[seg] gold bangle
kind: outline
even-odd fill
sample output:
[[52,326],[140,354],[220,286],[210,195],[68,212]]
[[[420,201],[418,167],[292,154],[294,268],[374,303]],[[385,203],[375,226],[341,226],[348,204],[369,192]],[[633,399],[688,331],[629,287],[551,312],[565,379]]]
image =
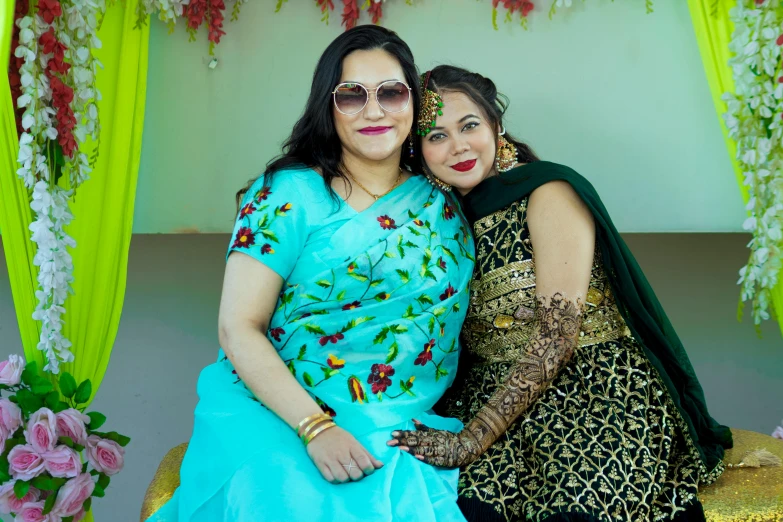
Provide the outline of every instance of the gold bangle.
[[299,435],[303,442],[304,442],[310,433],[316,428],[320,426],[325,423],[332,422],[331,418],[326,419],[320,418],[308,424],[302,431],[300,435]]
[[330,417],[324,412],[320,412],[309,416],[300,421],[296,427],[295,426],[295,431],[299,432],[306,423],[313,421],[317,418]]
[[334,422],[330,422],[323,425],[318,428],[309,436],[305,442],[305,446],[309,445],[309,443],[321,433],[329,429],[338,426]]

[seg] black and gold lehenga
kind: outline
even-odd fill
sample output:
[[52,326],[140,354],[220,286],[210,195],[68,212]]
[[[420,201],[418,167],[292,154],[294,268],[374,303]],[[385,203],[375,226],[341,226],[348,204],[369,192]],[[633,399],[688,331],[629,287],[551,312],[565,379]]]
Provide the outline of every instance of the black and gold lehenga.
[[463,358],[459,375],[438,409],[467,423],[486,404],[515,363],[526,357],[525,349],[534,328],[536,301],[535,262],[526,220],[527,196],[538,186],[550,180],[567,180],[592,210],[597,225],[596,251],[577,350],[549,387],[483,455],[462,470],[459,484],[460,506],[469,521],[591,522],[664,520],[693,521],[705,519],[697,497],[697,487],[714,481],[721,473],[723,448],[731,445],[730,431],[709,418],[699,384],[678,339],[634,259],[614,228],[600,200],[586,180],[566,167],[538,161],[484,182],[465,199],[465,211],[474,226],[477,257],[470,308],[463,330]]

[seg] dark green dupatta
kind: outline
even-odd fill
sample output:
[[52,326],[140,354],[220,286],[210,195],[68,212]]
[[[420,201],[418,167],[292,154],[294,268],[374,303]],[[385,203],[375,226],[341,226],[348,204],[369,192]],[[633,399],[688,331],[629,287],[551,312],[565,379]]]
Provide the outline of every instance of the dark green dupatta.
[[550,181],[561,180],[570,184],[592,212],[596,227],[596,239],[618,307],[634,337],[642,345],[649,360],[658,371],[689,428],[692,439],[699,450],[708,471],[712,471],[723,459],[724,449],[733,446],[730,429],[717,423],[708,412],[703,391],[683,346],[637,262],[618,232],[593,186],[583,177],[568,167],[542,161],[520,166],[499,176],[486,179],[464,197],[463,208],[471,223],[504,208],[528,195],[540,186]]

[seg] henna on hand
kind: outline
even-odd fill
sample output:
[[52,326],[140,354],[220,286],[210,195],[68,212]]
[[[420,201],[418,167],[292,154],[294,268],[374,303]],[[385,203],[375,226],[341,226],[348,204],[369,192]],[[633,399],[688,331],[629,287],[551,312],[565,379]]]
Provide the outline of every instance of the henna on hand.
[[504,381],[472,420],[457,434],[441,430],[433,430],[417,422],[417,431],[399,431],[392,434],[395,444],[415,455],[421,460],[436,466],[450,468],[460,467],[471,463],[484,453],[533,402],[537,400],[554,379],[560,370],[572,357],[578,341],[584,306],[580,300],[572,301],[558,293],[550,298],[539,296],[536,310],[534,332],[525,350],[525,356],[510,369]]

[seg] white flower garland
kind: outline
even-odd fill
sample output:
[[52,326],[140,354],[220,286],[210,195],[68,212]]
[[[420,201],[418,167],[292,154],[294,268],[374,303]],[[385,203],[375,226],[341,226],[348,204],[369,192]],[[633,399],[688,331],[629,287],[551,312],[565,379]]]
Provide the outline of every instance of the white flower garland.
[[727,104],[728,109],[724,117],[730,136],[737,144],[737,158],[744,174],[744,184],[748,189],[750,198],[746,207],[750,214],[742,227],[753,234],[749,246],[751,253],[748,263],[739,271],[742,301],[752,301],[754,323],[758,324],[769,318],[770,291],[777,285],[783,261],[783,119],[783,84],[779,79],[783,74],[781,67],[781,45],[783,41],[783,14],[779,12],[780,0],[766,0],[760,4],[753,0],[740,0],[729,14],[736,27],[729,47],[735,56],[728,62],[732,68],[735,85],[735,93],[725,93],[722,98]]
[[[95,85],[95,74],[98,63],[92,56],[91,48],[100,48],[100,42],[96,36],[98,16],[105,12],[104,0],[72,0],[68,5],[61,5],[63,13],[49,24],[38,14],[21,18],[17,23],[20,30],[19,43],[14,56],[25,58],[20,73],[23,93],[16,102],[19,108],[26,108],[22,118],[23,133],[20,138],[17,173],[33,196],[31,207],[36,216],[31,226],[32,240],[38,247],[33,262],[39,269],[35,294],[38,301],[33,318],[42,322],[41,334],[37,348],[44,351],[48,362],[43,369],[58,374],[60,362],[72,362],[71,342],[62,335],[63,304],[72,290],[73,272],[72,258],[66,249],[75,247],[75,241],[64,230],[73,218],[69,208],[69,201],[75,188],[88,178],[91,170],[87,155],[78,151],[89,135],[96,140],[100,128],[96,103],[101,97]],[[49,80],[44,72],[52,55],[43,53],[39,40],[51,27],[58,41],[66,46],[65,59],[71,66],[62,82],[73,89],[73,100],[69,103],[77,123],[72,131],[77,145],[73,158],[63,157],[62,174],[68,177],[71,190],[66,190],[55,184],[53,172],[55,160],[48,144],[58,139],[56,111],[53,107],[53,95]]]

